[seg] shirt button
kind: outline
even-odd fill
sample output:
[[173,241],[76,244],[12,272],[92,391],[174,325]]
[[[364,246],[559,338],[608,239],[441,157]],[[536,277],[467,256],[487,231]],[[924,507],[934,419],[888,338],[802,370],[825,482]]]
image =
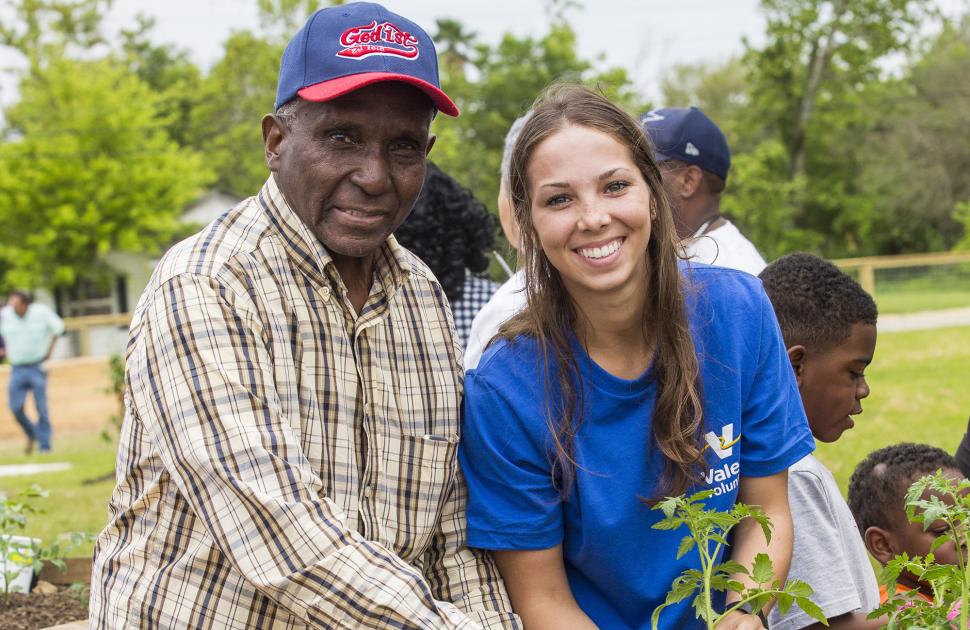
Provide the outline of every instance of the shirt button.
[[330,297],[331,293],[331,288],[324,286],[319,291],[320,296],[324,301],[328,301]]
[[375,491],[375,490],[373,485],[367,485],[364,489],[363,493],[365,497],[369,499],[374,497]]

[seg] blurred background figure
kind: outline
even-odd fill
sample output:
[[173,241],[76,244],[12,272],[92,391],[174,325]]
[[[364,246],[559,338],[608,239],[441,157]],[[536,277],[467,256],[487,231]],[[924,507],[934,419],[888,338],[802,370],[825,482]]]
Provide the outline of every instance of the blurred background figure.
[[[9,296],[7,304],[0,312],[0,334],[4,337],[6,345],[6,355],[12,365],[9,383],[9,406],[15,418],[23,429],[27,437],[26,453],[32,453],[36,441],[41,452],[51,451],[51,427],[47,405],[47,374],[43,364],[50,356],[57,337],[65,331],[63,322],[52,309],[43,304],[33,303],[31,294],[21,291],[12,291]],[[29,419],[25,411],[26,395],[32,390],[38,417],[36,424]]]
[[719,127],[697,107],[657,109],[642,115],[641,122],[655,149],[655,156],[662,172],[664,187],[674,215],[676,229],[687,257],[698,262],[737,269],[757,276],[767,264],[753,244],[720,211],[721,195],[724,189],[730,166],[730,151],[725,136]]
[[451,305],[460,342],[465,348],[473,318],[499,287],[485,275],[489,266],[489,254],[494,242],[495,223],[484,204],[469,191],[429,161],[424,187],[409,216],[394,234],[400,244],[410,250],[425,262],[440,282]]
[[[475,316],[465,349],[464,366],[466,370],[474,369],[478,364],[483,352],[502,324],[524,307],[526,302],[524,271],[518,268],[497,290],[488,302]],[[497,202],[501,226],[504,234],[511,248],[516,251],[517,259],[520,254],[519,230],[513,216],[512,202],[509,190],[509,167],[512,151],[522,128],[531,115],[531,110],[514,121],[505,137],[502,159],[500,165],[500,186]]]

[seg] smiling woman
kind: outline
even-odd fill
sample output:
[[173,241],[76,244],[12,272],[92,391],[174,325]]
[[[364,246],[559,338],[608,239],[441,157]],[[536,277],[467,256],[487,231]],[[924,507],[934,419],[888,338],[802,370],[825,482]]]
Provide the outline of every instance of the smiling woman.
[[[737,500],[762,506],[776,525],[770,546],[758,529],[737,529],[732,558],[749,566],[756,553],[768,551],[782,579],[791,553],[791,526],[786,493],[786,469],[814,447],[771,307],[756,278],[733,270],[684,263],[677,258],[673,223],[652,151],[638,123],[603,97],[581,87],[559,86],[542,96],[523,128],[511,157],[510,184],[526,269],[527,307],[500,329],[501,337],[488,348],[477,368],[466,375],[466,410],[461,455],[469,486],[469,543],[493,550],[516,610],[529,628],[649,628],[652,610],[663,602],[673,580],[683,569],[700,567],[696,550],[677,558],[683,531],[653,530],[659,513],[645,509],[643,500],[705,489],[715,491],[707,506],[726,510]],[[694,627],[693,611],[686,600],[663,611],[661,629]],[[727,617],[728,628],[761,628],[758,617],[735,612]]]

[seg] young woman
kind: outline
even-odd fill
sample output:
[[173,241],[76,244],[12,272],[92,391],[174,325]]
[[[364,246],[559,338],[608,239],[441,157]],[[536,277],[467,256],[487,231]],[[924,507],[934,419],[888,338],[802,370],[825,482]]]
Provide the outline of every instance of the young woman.
[[[676,559],[683,532],[654,530],[660,514],[649,509],[648,500],[707,488],[715,492],[707,504],[726,510],[737,500],[762,506],[775,524],[770,546],[757,526],[741,525],[734,538],[732,557],[749,566],[757,553],[767,551],[782,579],[790,560],[792,532],[787,500],[786,469],[814,448],[776,320],[758,280],[733,270],[683,263],[678,259],[672,220],[649,144],[637,122],[606,99],[582,87],[555,87],[538,101],[515,146],[509,178],[525,261],[528,307],[506,324],[466,380],[466,408],[461,458],[469,489],[469,545],[493,550],[513,604],[528,629],[649,628],[652,610],[663,602],[674,578],[687,568],[701,566],[695,551]],[[698,626],[689,599],[662,612],[660,627],[680,630]],[[759,618],[738,612],[722,628],[761,628]]]

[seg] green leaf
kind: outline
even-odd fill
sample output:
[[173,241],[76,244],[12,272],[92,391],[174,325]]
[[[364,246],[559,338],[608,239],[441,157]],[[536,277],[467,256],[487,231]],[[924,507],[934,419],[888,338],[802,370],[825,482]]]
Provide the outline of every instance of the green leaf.
[[715,566],[714,570],[730,574],[737,574],[748,575],[749,571],[740,563],[733,560],[727,560]]
[[685,536],[681,541],[677,553],[676,558],[679,559],[686,553],[694,547],[695,543],[694,539],[690,536]]
[[786,615],[788,611],[791,607],[795,600],[795,598],[789,593],[782,592],[778,594],[777,604],[779,611],[782,616]]
[[769,582],[773,579],[773,565],[769,556],[763,552],[756,555],[751,575],[755,582],[759,584],[765,584]]
[[813,588],[808,584],[801,580],[793,578],[786,583],[784,590],[785,592],[797,597],[807,597],[813,594],[814,592]]
[[829,625],[825,614],[819,606],[806,597],[796,597],[795,599],[796,603],[804,612],[817,621],[826,626]]

